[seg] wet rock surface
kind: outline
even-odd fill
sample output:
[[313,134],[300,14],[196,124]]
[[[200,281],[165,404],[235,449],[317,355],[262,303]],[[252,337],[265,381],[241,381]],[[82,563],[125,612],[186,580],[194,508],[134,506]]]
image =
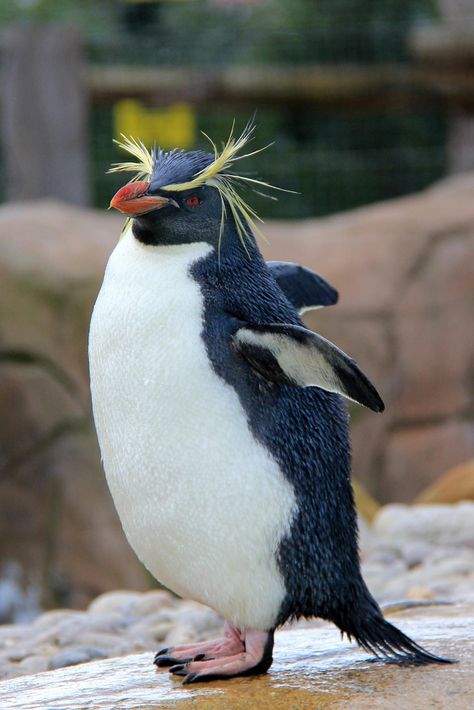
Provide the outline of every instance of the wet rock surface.
[[[0,680],[23,675],[146,651],[151,654],[161,647],[218,637],[222,633],[223,621],[215,612],[193,601],[179,600],[167,591],[157,590],[148,592],[114,591],[97,597],[86,611],[54,610],[42,614],[33,623],[0,626]],[[369,587],[389,615],[407,607],[414,614],[425,605],[433,604],[433,609],[446,609],[449,618],[454,618],[451,604],[474,603],[474,503],[466,502],[454,505],[387,506],[378,512],[371,526],[365,525],[362,540],[363,573]],[[327,627],[321,620],[299,621],[298,628]]]
[[10,678],[34,672],[30,667],[36,662],[30,659],[43,659],[41,670],[52,669],[81,664],[95,659],[113,657],[144,651],[154,652],[160,646],[192,640],[202,640],[208,637],[219,635],[223,625],[222,619],[210,609],[194,602],[179,600],[166,591],[152,591],[144,593],[118,591],[105,594],[94,600],[87,611],[55,610],[42,614],[33,623],[0,626],[0,679]]
[[325,624],[318,628],[284,630],[277,633],[273,667],[267,675],[184,687],[164,670],[155,670],[150,653],[90,663],[3,682],[0,686],[2,710],[107,710],[113,709],[130,710],[161,708],[204,708],[208,710],[246,710],[253,708],[280,710],[308,710],[349,707],[358,710],[369,708],[411,709],[416,708],[448,708],[452,710],[466,710],[472,706],[472,689],[474,685],[474,605],[462,604],[451,607],[415,609],[398,613],[392,620],[406,632],[434,652],[459,660],[457,664],[445,666],[404,667],[373,660],[354,646],[343,641],[335,628]]

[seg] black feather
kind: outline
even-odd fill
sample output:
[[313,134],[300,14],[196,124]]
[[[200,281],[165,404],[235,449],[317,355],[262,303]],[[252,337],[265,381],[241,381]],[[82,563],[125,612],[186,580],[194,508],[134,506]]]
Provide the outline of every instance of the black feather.
[[272,275],[287,298],[298,311],[324,306],[329,306],[338,302],[338,291],[318,274],[307,268],[294,263],[286,262],[268,261],[267,265]]
[[359,594],[354,607],[343,607],[333,612],[330,618],[350,640],[354,639],[361,648],[374,655],[400,664],[417,665],[424,665],[434,663],[450,664],[456,661],[441,657],[431,653],[415,642],[384,618],[378,605],[366,589],[365,593]]
[[150,181],[150,191],[153,192],[158,190],[167,185],[187,182],[192,180],[196,174],[205,169],[215,159],[212,154],[201,151],[193,151],[187,152],[177,149],[167,152],[158,149],[155,156],[153,171]]
[[351,399],[362,404],[375,412],[383,412],[385,408],[383,401],[374,386],[352,358],[348,358],[333,363],[334,370],[343,386],[344,390]]

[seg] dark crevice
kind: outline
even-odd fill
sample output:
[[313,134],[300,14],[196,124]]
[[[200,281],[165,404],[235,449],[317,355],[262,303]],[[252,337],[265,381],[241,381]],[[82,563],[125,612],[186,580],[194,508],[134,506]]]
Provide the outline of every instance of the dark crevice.
[[83,433],[90,430],[90,420],[86,417],[82,417],[64,421],[54,427],[40,440],[17,456],[12,457],[0,471],[0,485],[6,481],[20,481],[23,477],[21,470],[23,465],[44,453],[50,446],[54,444],[63,437],[72,433]]
[[44,355],[19,348],[13,348],[0,351],[0,365],[1,363],[29,366],[39,366],[45,370],[63,387],[68,391],[68,393],[76,399],[80,399],[80,395],[78,387],[72,378],[60,367],[52,360]]
[[423,271],[430,259],[433,253],[442,242],[455,238],[466,238],[472,236],[472,223],[466,223],[441,230],[433,234],[426,245],[414,260],[407,272],[405,276],[405,283],[408,284],[411,280],[415,278]]

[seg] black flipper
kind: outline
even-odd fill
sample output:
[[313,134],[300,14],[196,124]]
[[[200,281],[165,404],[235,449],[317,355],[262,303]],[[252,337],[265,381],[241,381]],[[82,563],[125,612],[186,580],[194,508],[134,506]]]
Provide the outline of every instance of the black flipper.
[[350,640],[354,639],[362,649],[370,653],[396,663],[411,665],[424,665],[434,663],[448,664],[456,661],[438,656],[426,650],[389,622],[385,620],[378,605],[367,591],[362,599],[341,612],[332,613],[330,618]]
[[249,324],[237,330],[234,339],[237,350],[260,374],[271,382],[302,387],[316,386],[328,391],[335,392],[377,412],[384,411],[384,405],[374,386],[351,358],[329,341],[305,328],[288,324],[275,324],[253,325]]
[[301,314],[310,309],[333,305],[338,302],[338,292],[324,279],[318,274],[307,268],[294,263],[286,262],[268,261],[267,265],[282,291],[298,312]]

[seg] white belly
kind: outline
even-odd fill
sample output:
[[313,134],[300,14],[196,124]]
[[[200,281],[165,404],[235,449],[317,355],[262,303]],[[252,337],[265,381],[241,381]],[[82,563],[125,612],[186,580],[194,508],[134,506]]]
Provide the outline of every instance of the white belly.
[[182,596],[208,604],[241,627],[267,629],[272,626],[286,591],[275,559],[278,543],[287,531],[296,505],[293,490],[269,452],[253,438],[236,392],[213,372],[201,338],[203,301],[199,286],[189,275],[189,266],[212,249],[204,243],[169,247],[146,247],[137,242],[129,231],[111,256],[92,318],[89,349],[94,416],[107,479],[128,540],[143,563],[163,584]]

